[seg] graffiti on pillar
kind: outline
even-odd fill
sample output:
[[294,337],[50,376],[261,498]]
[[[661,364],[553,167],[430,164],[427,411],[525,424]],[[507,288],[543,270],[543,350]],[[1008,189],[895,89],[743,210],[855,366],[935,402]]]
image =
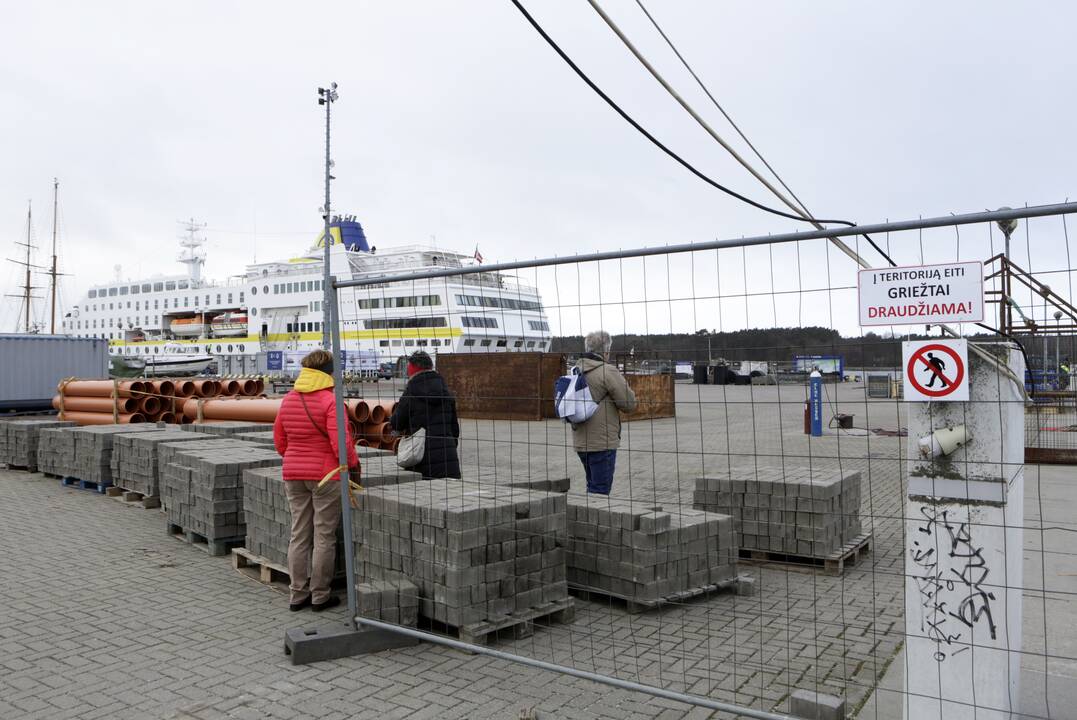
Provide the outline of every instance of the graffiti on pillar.
[[[920,507],[921,518],[910,554],[918,570],[914,578],[923,610],[921,629],[935,645],[934,659],[939,662],[969,649],[967,641],[955,649],[955,643],[960,643],[964,632],[982,621],[993,639],[998,635],[990,604],[996,597],[983,586],[990,573],[982,548],[973,546],[968,522],[952,523],[947,511],[925,505]],[[939,569],[939,553],[946,553],[952,561],[948,574]]]

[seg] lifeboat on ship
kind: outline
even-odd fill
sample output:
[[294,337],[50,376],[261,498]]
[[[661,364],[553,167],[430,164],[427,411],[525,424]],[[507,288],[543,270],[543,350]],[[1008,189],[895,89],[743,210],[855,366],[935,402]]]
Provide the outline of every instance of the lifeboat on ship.
[[202,337],[206,334],[207,327],[203,315],[196,315],[189,318],[179,318],[171,320],[170,325],[170,329],[172,334],[177,337]]
[[212,335],[216,337],[230,337],[245,336],[248,331],[248,317],[246,313],[240,312],[227,312],[216,316],[211,321],[211,325]]

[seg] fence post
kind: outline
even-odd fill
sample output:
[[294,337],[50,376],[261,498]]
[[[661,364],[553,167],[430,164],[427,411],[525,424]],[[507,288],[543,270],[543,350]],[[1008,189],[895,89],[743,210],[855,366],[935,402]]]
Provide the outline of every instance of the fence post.
[[[1018,704],[1021,642],[1024,476],[1024,389],[989,362],[970,352],[970,402],[907,402],[909,435],[908,491],[905,516],[906,684],[903,715],[909,720],[1009,719]],[[921,456],[919,439],[930,436],[936,430],[964,425],[969,439],[964,446],[934,459]],[[1024,358],[1013,343],[980,345],[1020,378],[1024,378]]]

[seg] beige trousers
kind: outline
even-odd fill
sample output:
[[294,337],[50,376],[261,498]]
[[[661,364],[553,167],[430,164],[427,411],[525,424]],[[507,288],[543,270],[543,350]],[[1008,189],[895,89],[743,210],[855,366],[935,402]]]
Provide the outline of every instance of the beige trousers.
[[284,483],[292,517],[290,542],[288,552],[288,568],[290,576],[290,603],[300,603],[310,597],[314,604],[321,604],[328,599],[335,566],[336,534],[341,517],[341,498],[339,481],[332,481],[319,488],[317,481],[290,481]]

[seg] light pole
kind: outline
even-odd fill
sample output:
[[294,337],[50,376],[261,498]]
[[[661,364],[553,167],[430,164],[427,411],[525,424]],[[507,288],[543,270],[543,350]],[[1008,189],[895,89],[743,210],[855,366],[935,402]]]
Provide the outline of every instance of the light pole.
[[332,240],[330,232],[331,212],[331,201],[330,184],[334,177],[330,174],[333,163],[330,150],[331,110],[332,103],[338,99],[337,84],[333,81],[328,88],[318,88],[318,104],[325,107],[325,154],[324,183],[325,197],[322,209],[324,223],[323,234],[323,255],[324,259],[323,276],[323,299],[322,303],[323,313],[323,347],[327,350],[331,350],[329,323],[336,322],[336,318],[331,316],[331,295],[334,290],[331,286],[330,251]]

